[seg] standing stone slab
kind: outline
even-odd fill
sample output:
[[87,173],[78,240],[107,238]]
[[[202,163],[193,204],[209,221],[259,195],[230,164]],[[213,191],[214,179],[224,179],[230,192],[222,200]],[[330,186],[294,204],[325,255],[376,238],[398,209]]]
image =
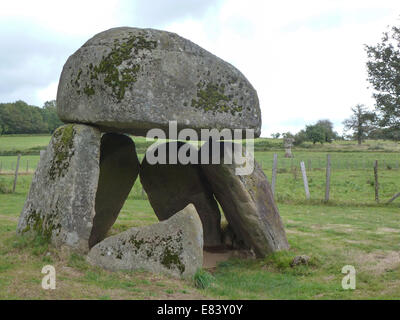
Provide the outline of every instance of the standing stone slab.
[[48,146],[39,163],[34,175],[28,196],[21,214],[17,229],[18,234],[29,232],[37,232],[49,239],[56,245],[66,245],[82,252],[87,252],[89,248],[88,241],[90,235],[95,214],[95,198],[99,175],[100,133],[98,129],[84,125],[74,125],[70,124],[61,127],[56,130]]
[[[248,175],[236,175],[236,170],[239,166],[240,161],[233,156],[232,164],[224,164],[224,148],[232,148],[232,143],[219,143],[221,158],[221,164],[202,164],[202,168],[210,184],[216,198],[220,204],[223,210],[230,227],[238,238],[242,240],[247,246],[253,249],[255,254],[259,257],[263,257],[275,251],[288,249],[289,247],[281,218],[278,209],[275,204],[271,189],[266,177],[260,166],[254,161],[254,169],[252,173]],[[251,157],[246,157],[244,162],[248,163],[252,161]],[[208,143],[201,148],[209,147],[212,150],[210,143]]]
[[[20,235],[30,231],[40,234],[57,246],[67,245],[77,251],[84,253],[88,252],[90,247],[103,239],[115,220],[138,174],[138,162],[132,140],[127,136],[115,134],[105,134],[101,139],[101,133],[98,129],[85,125],[70,124],[58,128],[53,135],[49,145],[40,160],[32,181],[30,190],[19,220],[17,231]],[[110,180],[111,176],[118,180]]]
[[166,153],[166,164],[149,164],[146,157],[142,161],[140,172],[140,178],[142,185],[155,212],[160,221],[168,219],[178,211],[186,207],[189,203],[193,203],[202,221],[204,237],[204,247],[210,247],[221,245],[221,215],[216,200],[215,200],[209,185],[201,169],[200,165],[192,164],[182,164],[177,161],[177,164],[169,164],[168,150],[174,148],[178,150],[184,146],[190,148],[194,154],[197,154],[197,149],[183,142],[171,142],[157,146],[154,151],[161,156],[162,151]]
[[260,136],[261,122],[261,113],[257,93],[242,73],[230,64],[210,53],[192,42],[173,33],[158,30],[121,27],[101,32],[89,40],[68,59],[64,66],[59,83],[57,98],[57,109],[60,119],[66,122],[75,122],[93,124],[105,131],[129,132],[138,135],[145,135],[149,129],[160,128],[167,132],[168,121],[177,121],[178,129],[185,128],[201,129],[206,128],[255,129],[255,136]]
[[132,228],[120,234],[107,238],[92,248],[89,253],[87,259],[89,263],[111,270],[134,270],[143,269],[155,273],[164,273],[176,277],[189,278],[193,276],[199,267],[201,269],[203,262],[203,240],[202,225],[195,208],[191,203],[188,206],[165,221],[140,228]]
[[115,222],[122,207],[139,173],[139,162],[132,139],[125,135],[111,133],[102,135],[100,151],[100,174],[99,178],[95,204],[95,210],[96,214],[93,221],[93,227],[89,242],[89,247],[91,247],[105,238],[108,231]]

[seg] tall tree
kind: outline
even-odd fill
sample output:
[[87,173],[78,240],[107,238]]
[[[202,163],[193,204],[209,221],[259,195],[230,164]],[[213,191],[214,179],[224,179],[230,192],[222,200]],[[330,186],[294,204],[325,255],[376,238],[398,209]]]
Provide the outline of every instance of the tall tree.
[[307,125],[306,128],[305,133],[307,140],[312,141],[314,145],[316,142],[320,142],[322,144],[326,141],[325,132],[324,128],[320,125],[316,124],[314,125]]
[[374,128],[374,123],[376,116],[374,112],[368,111],[364,105],[359,104],[351,109],[353,113],[350,118],[347,119],[343,122],[345,131],[352,130],[353,132],[353,137],[357,140],[359,145],[361,145],[362,141],[365,140]]
[[376,101],[376,109],[380,126],[393,132],[393,139],[399,136],[397,133],[400,129],[400,27],[393,26],[390,30],[384,33],[380,43],[373,46],[365,46],[368,57],[367,67],[368,73],[368,79],[375,91],[373,95]]
[[320,126],[323,128],[325,135],[325,141],[330,143],[331,142],[335,139],[337,138],[338,134],[333,129],[333,124],[330,120],[326,119],[322,120],[320,120],[315,124]]
[[59,118],[57,114],[56,105],[56,100],[52,100],[50,101],[46,101],[44,104],[42,110],[41,108],[43,119],[47,124],[48,130],[51,134],[52,133],[59,127],[63,124]]

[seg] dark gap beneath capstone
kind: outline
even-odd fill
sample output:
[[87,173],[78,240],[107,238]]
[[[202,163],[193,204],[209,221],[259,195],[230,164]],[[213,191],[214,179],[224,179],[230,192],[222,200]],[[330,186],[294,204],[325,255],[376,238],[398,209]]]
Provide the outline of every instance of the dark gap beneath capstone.
[[140,165],[137,156],[134,143],[131,138],[126,135],[114,133],[106,133],[101,137],[100,154],[100,171],[98,185],[95,202],[95,216],[93,220],[93,225],[89,241],[89,248],[91,248],[106,237],[109,230],[115,222],[124,203],[138,175]]

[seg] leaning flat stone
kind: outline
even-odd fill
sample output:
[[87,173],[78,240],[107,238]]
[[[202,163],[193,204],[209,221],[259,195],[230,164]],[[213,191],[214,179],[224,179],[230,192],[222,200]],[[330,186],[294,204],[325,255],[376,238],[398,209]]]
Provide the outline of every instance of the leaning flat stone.
[[139,228],[133,228],[114,236],[107,238],[92,248],[87,257],[88,262],[94,265],[111,270],[136,270],[141,269],[156,273],[164,273],[175,277],[190,278],[196,273],[197,269],[202,267],[203,259],[203,240],[202,225],[195,208],[192,204],[190,204],[167,220],[152,225]]
[[[92,245],[103,239],[106,233],[115,220],[138,173],[138,163],[132,140],[124,135],[113,135],[105,134],[101,140],[101,132],[96,128],[85,125],[70,124],[58,128],[53,135],[47,148],[40,160],[34,175],[28,196],[20,216],[17,230],[18,234],[31,233],[40,234],[51,241],[56,246],[68,246],[79,252],[86,253]],[[110,176],[120,177],[119,181],[109,181]],[[108,210],[106,216],[102,208]],[[118,161],[122,156],[124,161]],[[92,244],[88,242],[92,237]],[[98,218],[96,213],[98,209]]]
[[181,142],[170,142],[160,145],[153,150],[161,156],[163,148],[166,155],[166,164],[149,164],[146,157],[143,159],[140,170],[140,178],[142,185],[148,196],[149,201],[160,221],[166,220],[178,211],[186,207],[189,203],[193,203],[202,221],[205,247],[211,247],[221,245],[221,215],[217,204],[207,181],[201,169],[200,165],[192,164],[182,164],[178,162],[175,164],[169,164],[168,149],[173,148],[179,149],[189,147],[193,153],[198,153],[197,149],[189,144]]
[[95,209],[96,214],[93,220],[93,226],[89,242],[89,247],[91,247],[105,238],[109,230],[116,220],[124,204],[139,173],[139,169],[140,165],[132,139],[128,137],[129,136],[112,133],[102,135],[100,150],[100,172],[96,194]]
[[[231,164],[224,164],[224,149],[231,148],[232,143],[221,143],[217,146],[220,147],[221,160],[221,164],[202,164],[202,168],[211,186],[213,193],[220,204],[230,227],[238,239],[244,242],[248,247],[253,249],[254,253],[259,257],[263,257],[275,251],[287,249],[289,248],[283,224],[273,197],[270,186],[264,173],[259,165],[254,161],[254,169],[250,174],[244,175],[238,175],[237,168],[243,166],[238,158],[234,157]],[[244,151],[242,154],[245,165],[249,165],[252,161],[251,156],[244,156]],[[210,143],[205,143],[200,150],[208,147],[212,155],[212,148]]]
[[60,119],[66,122],[76,122],[96,125],[105,131],[128,132],[137,135],[146,135],[148,130],[154,128],[167,129],[169,121],[176,120],[179,128],[253,129],[258,137],[260,133],[261,123],[261,114],[256,91],[242,73],[230,64],[215,56],[192,42],[173,33],[158,30],[122,27],[112,29],[99,33],[89,40],[68,59],[64,66],[60,79],[57,96],[57,109]]

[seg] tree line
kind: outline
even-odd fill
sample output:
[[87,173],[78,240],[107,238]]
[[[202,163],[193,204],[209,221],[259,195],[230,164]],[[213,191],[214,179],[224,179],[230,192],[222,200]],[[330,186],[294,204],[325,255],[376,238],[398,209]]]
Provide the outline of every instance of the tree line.
[[54,100],[45,102],[42,108],[35,106],[29,105],[25,102],[20,100],[13,103],[0,103],[0,134],[28,134],[51,133],[57,128],[63,124],[58,117],[56,109],[56,101]]

